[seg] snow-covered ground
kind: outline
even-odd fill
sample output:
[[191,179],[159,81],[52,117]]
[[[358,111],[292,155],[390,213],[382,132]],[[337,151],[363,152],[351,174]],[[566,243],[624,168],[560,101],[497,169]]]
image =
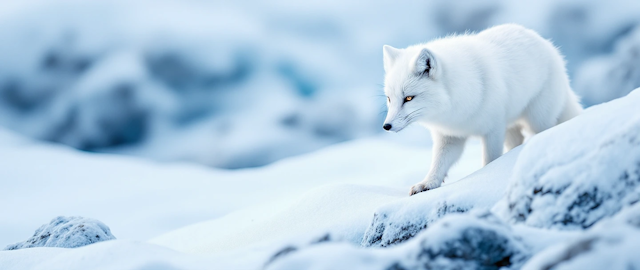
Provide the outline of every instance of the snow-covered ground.
[[[0,191],[0,203],[3,207],[3,214],[0,220],[0,246],[26,239],[38,227],[58,215],[79,215],[98,219],[109,225],[115,237],[126,239],[145,240],[181,226],[224,216],[221,220],[236,220],[236,224],[212,221],[210,226],[227,226],[240,234],[251,227],[244,218],[259,219],[263,227],[253,229],[264,235],[246,238],[248,242],[272,238],[275,233],[290,234],[296,230],[278,231],[278,217],[289,215],[292,221],[308,219],[310,215],[320,214],[349,216],[367,226],[369,217],[380,204],[406,196],[410,186],[424,177],[431,159],[429,147],[402,145],[381,137],[347,143],[295,158],[284,160],[262,168],[229,171],[178,163],[162,163],[106,154],[88,154],[66,147],[40,143],[25,139],[3,130],[0,140],[0,177],[3,181],[3,187]],[[459,179],[480,167],[480,149],[478,141],[471,141],[459,165],[452,170],[451,179]],[[236,239],[229,234],[226,243],[236,245],[246,244],[240,238]],[[330,209],[316,209],[329,202],[335,206]],[[290,208],[297,205],[309,207],[305,211]],[[316,225],[310,222],[301,232]],[[237,223],[246,224],[246,228],[235,227]],[[426,131],[421,129],[414,132],[426,135]],[[251,215],[230,212],[240,210]],[[316,220],[323,220],[324,216],[318,216]],[[334,225],[328,220],[325,226]],[[221,245],[217,249],[227,248]]]
[[[2,130],[0,141],[1,179],[5,180],[0,191],[0,205],[4,205],[0,222],[0,246],[28,239],[36,228],[58,215],[78,215],[99,219],[109,226],[112,232],[127,249],[133,245],[142,249],[161,249],[155,246],[127,240],[147,240],[155,236],[150,242],[188,253],[213,254],[291,240],[298,236],[312,240],[330,232],[332,241],[343,241],[359,244],[375,210],[382,205],[407,197],[409,187],[425,175],[431,158],[429,148],[424,144],[417,146],[397,143],[385,136],[341,144],[306,155],[281,161],[262,168],[229,171],[178,163],[160,163],[113,155],[84,153],[70,148],[36,142]],[[453,170],[445,187],[480,167],[480,141],[471,141],[461,161]],[[25,265],[3,255],[10,255],[3,251],[0,255],[0,266],[9,266],[24,270]],[[31,251],[60,256],[79,256],[82,252],[51,251],[47,248],[36,248]],[[120,244],[110,243],[101,248],[92,248],[87,251],[95,256],[112,249],[120,250]],[[255,253],[265,257],[275,251],[268,245]],[[425,130],[417,128],[414,132],[428,137]],[[193,223],[197,223],[178,230],[170,231]]]
[[591,108],[579,117],[531,138],[527,143],[467,177],[462,177],[478,168],[480,156],[477,142],[471,143],[449,181],[441,188],[408,197],[406,188],[424,175],[429,156],[428,148],[401,145],[382,137],[342,144],[297,158],[287,159],[259,169],[225,171],[184,164],[163,164],[102,154],[86,154],[67,148],[34,142],[7,132],[2,132],[2,179],[14,179],[1,190],[0,203],[3,207],[2,240],[7,244],[28,238],[31,232],[54,215],[81,215],[99,219],[109,226],[117,239],[72,249],[45,247],[0,251],[1,269],[138,269],[387,269],[476,268],[577,269],[590,264],[609,265],[615,269],[640,266],[637,256],[625,250],[635,249],[640,236],[638,206],[640,175],[637,150],[640,116],[636,110],[640,95],[638,90],[624,98]]

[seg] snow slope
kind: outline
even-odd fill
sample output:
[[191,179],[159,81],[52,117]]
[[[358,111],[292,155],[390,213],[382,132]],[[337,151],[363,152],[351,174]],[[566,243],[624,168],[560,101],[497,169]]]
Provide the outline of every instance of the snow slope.
[[[372,194],[390,196],[371,185],[390,187],[392,196],[403,196],[410,186],[425,175],[430,159],[429,148],[404,146],[381,139],[362,140],[331,147],[308,155],[282,161],[263,168],[231,171],[177,163],[157,163],[138,159],[105,154],[87,154],[65,147],[36,143],[3,130],[0,134],[0,178],[3,187],[0,191],[0,203],[3,213],[0,219],[0,247],[24,240],[33,234],[34,230],[56,216],[83,216],[100,220],[109,226],[118,239],[143,240],[189,224],[221,217],[239,209],[281,200],[283,208],[299,199],[301,195],[315,188],[331,184],[349,184],[364,185],[361,191],[363,198]],[[461,162],[452,172],[452,179],[458,179],[480,167],[479,144],[472,141]],[[356,192],[358,187],[342,186],[343,197],[349,192]],[[318,198],[322,200],[324,195],[316,194]]]
[[[636,89],[626,97],[592,107],[576,118],[535,136],[523,146],[513,167],[504,199],[495,204],[491,213],[479,215],[477,211],[450,214],[439,220],[427,225],[405,243],[386,249],[365,249],[329,243],[310,247],[280,258],[267,269],[518,269],[522,267],[530,269],[630,269],[640,264],[636,251],[640,239],[638,202],[640,198],[640,162],[637,149],[640,131],[640,114],[637,109],[640,99],[640,89]],[[405,241],[406,232],[427,223],[430,216],[423,214],[435,209],[432,201],[408,200],[404,203],[395,202],[383,207],[383,212],[400,213],[381,224],[383,229],[391,225],[396,233],[387,238],[389,244]],[[492,169],[488,166],[475,173],[479,175]],[[462,185],[468,179],[463,179],[450,187]],[[484,175],[485,180],[495,178],[496,174]],[[487,228],[487,221],[500,227]],[[468,197],[478,196],[470,193]]]

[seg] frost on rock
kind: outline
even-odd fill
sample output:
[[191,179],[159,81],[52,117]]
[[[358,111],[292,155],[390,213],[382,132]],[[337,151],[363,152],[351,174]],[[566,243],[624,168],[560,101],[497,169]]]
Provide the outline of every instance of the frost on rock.
[[116,239],[112,234],[108,226],[98,220],[81,217],[67,217],[61,216],[53,219],[50,223],[44,225],[37,229],[34,235],[26,241],[7,246],[4,250],[13,250],[37,247],[53,247],[74,248],[92,244],[98,242]]
[[635,27],[637,28],[618,42],[613,53],[606,56],[594,58],[586,62],[578,71],[576,78],[576,90],[582,98],[583,103],[588,106],[604,102],[624,96],[637,87],[640,87],[640,27]]
[[540,252],[524,265],[523,269],[530,270],[543,269],[640,269],[640,257],[637,256],[637,252],[640,248],[640,226],[640,204],[636,204],[625,209],[609,220],[603,220],[576,239],[552,246]]
[[438,221],[403,245],[387,249],[359,249],[354,247],[338,252],[326,252],[331,249],[343,248],[333,244],[303,250],[285,257],[274,263],[272,269],[305,269],[313,267],[313,269],[450,269],[518,269],[529,257],[528,247],[515,235],[509,227],[492,214],[486,211],[474,211],[469,213],[449,215]]
[[613,215],[625,206],[633,204],[640,199],[640,150],[640,116],[637,112],[637,106],[640,102],[640,91],[636,90],[626,97],[601,105],[593,107],[575,119],[533,137],[523,149],[515,167],[506,200],[508,205],[505,215],[511,222],[524,224],[541,228],[552,228],[570,230],[588,228],[603,218]]
[[424,218],[416,218],[408,220],[394,220],[394,216],[384,213],[375,213],[373,219],[372,223],[365,235],[361,245],[367,247],[372,246],[386,247],[401,243],[411,238],[421,231],[427,228],[427,226],[445,215],[451,213],[462,213],[469,210],[472,206],[467,206],[461,207],[449,204],[445,201],[438,203]]
[[507,225],[502,223],[498,218],[487,212],[480,211],[471,214],[463,215],[452,215],[435,224],[420,237],[419,249],[412,256],[418,269],[497,269],[514,266],[514,269],[528,258],[527,247],[516,237]]
[[489,165],[457,182],[432,190],[415,195],[384,206],[377,210],[370,225],[365,233],[361,245],[365,247],[387,247],[401,243],[411,238],[445,215],[452,213],[462,213],[474,208],[489,208],[503,197],[511,170],[520,150],[514,149]]

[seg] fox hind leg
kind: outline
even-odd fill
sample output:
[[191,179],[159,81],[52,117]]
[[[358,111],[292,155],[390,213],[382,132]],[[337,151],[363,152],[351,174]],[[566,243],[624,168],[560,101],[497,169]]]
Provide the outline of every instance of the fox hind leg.
[[506,151],[509,151],[518,146],[522,144],[524,140],[524,137],[522,133],[522,127],[519,125],[515,125],[509,128],[508,128],[506,132],[506,136],[504,144]]

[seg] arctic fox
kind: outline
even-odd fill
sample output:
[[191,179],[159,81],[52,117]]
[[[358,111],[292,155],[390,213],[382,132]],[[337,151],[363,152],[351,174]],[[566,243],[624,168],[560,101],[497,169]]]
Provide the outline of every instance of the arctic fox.
[[533,135],[575,117],[582,111],[579,99],[571,90],[563,58],[556,47],[533,31],[514,24],[506,24],[487,29],[479,33],[451,36],[402,49],[397,49],[387,45],[383,47],[385,77],[384,90],[387,97],[388,112],[383,127],[387,131],[399,132],[412,122],[420,123],[431,130],[434,143],[432,164],[429,173],[422,181],[411,187],[410,195],[439,187],[450,168],[461,156],[466,139],[471,136],[480,136],[483,143],[483,165],[487,164],[503,154],[503,145],[509,150],[521,144],[524,140],[523,131]]

